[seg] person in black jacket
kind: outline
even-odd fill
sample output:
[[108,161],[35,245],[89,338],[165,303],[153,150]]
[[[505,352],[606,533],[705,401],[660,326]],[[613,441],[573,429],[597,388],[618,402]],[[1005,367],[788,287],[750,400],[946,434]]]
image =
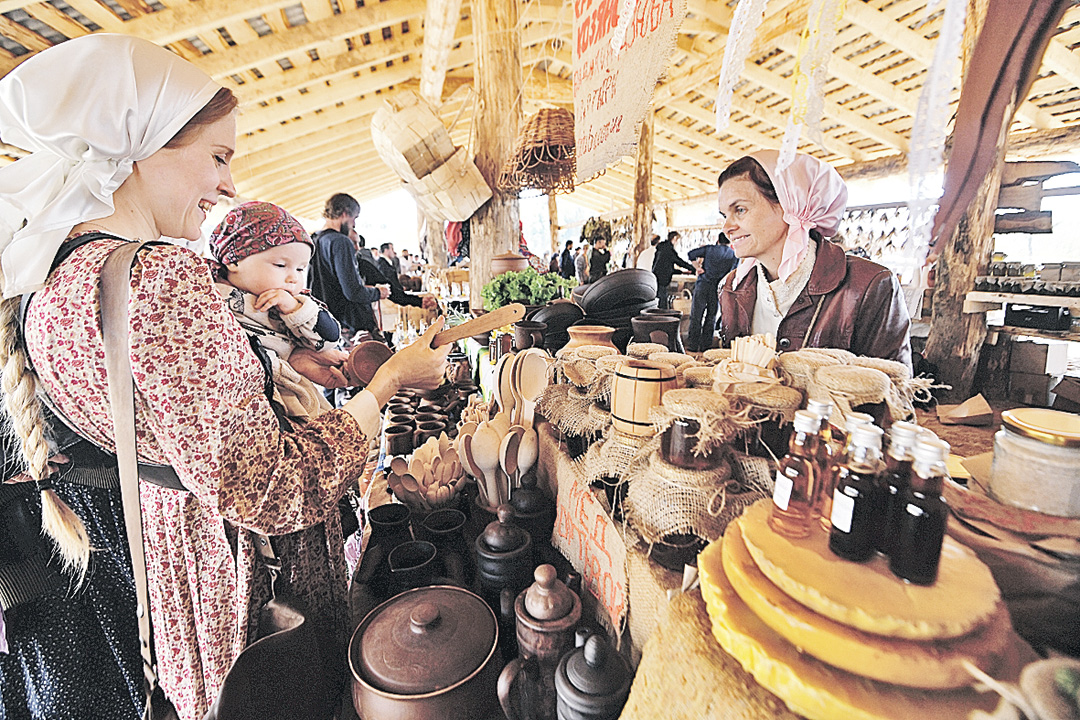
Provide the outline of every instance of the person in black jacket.
[[607,240],[601,236],[596,241],[592,251],[589,263],[589,283],[594,283],[607,274],[608,267],[611,257],[610,252],[607,248]]
[[381,333],[371,304],[390,295],[390,284],[365,285],[358,270],[355,247],[349,236],[360,210],[359,202],[347,194],[341,193],[332,196],[325,204],[326,227],[312,236],[316,244],[311,264],[309,283],[313,295],[324,303],[349,335],[363,330],[369,332],[376,338],[381,338]]
[[560,256],[559,273],[563,278],[572,278],[575,276],[574,255],[572,251],[573,245],[573,241],[567,241],[565,247]]
[[711,348],[715,333],[715,323],[718,306],[718,288],[721,281],[737,265],[737,259],[727,238],[723,233],[719,233],[716,244],[695,248],[688,253],[688,257],[692,262],[702,259],[702,269],[696,280],[694,288],[688,337],[686,348],[688,352],[702,352]]
[[668,292],[668,287],[675,272],[676,265],[690,273],[695,273],[696,269],[688,262],[679,257],[672,243],[680,238],[680,234],[676,231],[670,231],[666,240],[659,242],[656,246],[656,250],[652,266],[652,271],[657,279],[657,294],[660,308],[669,308],[670,304]]
[[[375,281],[379,284],[388,283],[390,287],[389,301],[401,306],[406,305],[431,309],[435,307],[437,303],[435,297],[427,294],[423,296],[407,293],[404,289],[399,276],[392,264],[396,257],[392,243],[383,243],[380,247],[380,255],[374,265],[358,257],[361,262],[360,271],[369,285]],[[378,272],[378,276],[369,277],[369,271],[364,266],[365,262]],[[360,244],[364,243],[363,236],[358,236]]]

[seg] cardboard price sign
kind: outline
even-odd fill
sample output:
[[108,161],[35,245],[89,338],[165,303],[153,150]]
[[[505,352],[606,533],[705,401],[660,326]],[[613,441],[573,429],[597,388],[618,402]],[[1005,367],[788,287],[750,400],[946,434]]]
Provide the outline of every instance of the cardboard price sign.
[[[686,0],[574,0],[573,88],[575,111],[575,131],[577,176],[585,180],[635,150],[643,117],[649,106],[656,82],[664,70],[686,11]],[[633,8],[619,52],[611,46],[624,4]]]
[[628,608],[625,544],[616,526],[608,516],[604,507],[588,487],[571,478],[558,484],[556,525],[554,535],[557,547],[582,576],[584,586],[606,610],[613,628],[620,628]]

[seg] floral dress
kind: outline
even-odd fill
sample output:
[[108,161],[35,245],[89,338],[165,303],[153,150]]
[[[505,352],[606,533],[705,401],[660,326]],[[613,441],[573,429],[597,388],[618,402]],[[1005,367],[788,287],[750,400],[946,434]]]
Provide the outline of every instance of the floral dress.
[[[295,593],[343,635],[346,619],[346,581],[337,502],[362,471],[370,434],[377,428],[378,409],[372,397],[363,430],[351,414],[336,409],[292,430],[283,431],[264,393],[264,372],[242,329],[225,305],[204,262],[185,248],[163,245],[142,251],[133,266],[129,301],[131,361],[136,387],[136,434],[140,461],[172,465],[188,492],[142,483],[140,493],[154,639],[161,683],[184,720],[202,718],[233,661],[253,633],[259,609],[269,596],[269,582],[255,552],[250,531],[285,536],[277,546]],[[26,320],[27,346],[36,371],[53,402],[81,434],[109,451],[114,445],[99,317],[98,277],[106,255],[122,241],[102,240],[78,248],[50,277],[31,303]]]

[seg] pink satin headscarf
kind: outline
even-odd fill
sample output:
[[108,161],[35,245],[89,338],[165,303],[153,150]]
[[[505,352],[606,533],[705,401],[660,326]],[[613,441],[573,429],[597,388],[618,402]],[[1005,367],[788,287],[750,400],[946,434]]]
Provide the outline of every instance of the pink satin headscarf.
[[[836,234],[848,202],[846,184],[834,168],[821,160],[805,154],[796,154],[790,165],[782,170],[777,169],[778,150],[763,150],[749,154],[765,169],[775,189],[788,229],[778,273],[781,280],[787,280],[805,256],[810,239],[809,230],[816,227],[826,239]],[[757,259],[745,258],[738,266],[734,281],[736,286],[756,264]]]

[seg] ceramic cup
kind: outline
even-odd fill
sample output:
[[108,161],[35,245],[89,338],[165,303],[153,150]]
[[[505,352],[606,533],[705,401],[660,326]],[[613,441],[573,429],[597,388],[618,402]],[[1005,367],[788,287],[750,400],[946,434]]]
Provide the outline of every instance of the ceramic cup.
[[370,542],[377,543],[387,548],[392,548],[404,542],[411,540],[410,525],[410,510],[406,505],[399,503],[389,503],[370,509],[367,514],[372,530],[372,536]]
[[547,324],[543,322],[535,321],[523,320],[514,324],[514,345],[517,351],[521,351],[533,347],[543,349]]
[[439,422],[430,421],[418,423],[413,436],[414,447],[418,447],[428,440],[429,438],[436,437],[445,430],[446,426],[444,422]]
[[437,568],[435,561],[437,550],[434,544],[428,541],[420,540],[414,540],[400,543],[390,551],[388,558],[392,583],[400,590],[421,587],[430,583],[436,575]]
[[410,427],[414,427],[416,422],[415,417],[411,414],[389,414],[387,420],[387,426],[401,425],[405,425]]
[[384,433],[386,440],[386,453],[391,456],[406,455],[413,451],[415,434],[413,428],[409,425],[392,425],[387,427]]

